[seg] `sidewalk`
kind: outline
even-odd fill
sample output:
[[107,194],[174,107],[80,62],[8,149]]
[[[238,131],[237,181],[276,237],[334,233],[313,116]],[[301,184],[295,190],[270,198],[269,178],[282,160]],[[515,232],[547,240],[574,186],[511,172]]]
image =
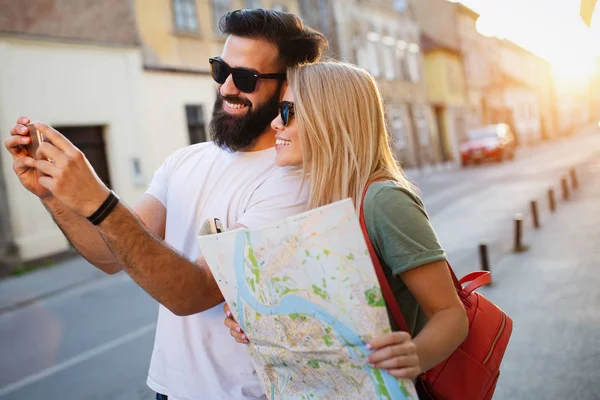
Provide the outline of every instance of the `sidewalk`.
[[600,399],[600,263],[600,160],[595,160],[581,168],[580,173],[582,186],[569,201],[559,204],[557,213],[544,221],[541,230],[528,236],[529,252],[508,255],[492,266],[493,286],[480,289],[481,293],[488,297],[507,312],[514,322],[513,334],[502,367],[494,400],[545,399],[570,399],[585,400]]
[[26,275],[8,278],[0,281],[0,314],[25,306],[34,302],[60,293],[64,291],[96,281],[100,279],[107,279],[109,276],[95,268],[84,259],[78,256],[74,258],[66,261],[60,265],[35,271]]

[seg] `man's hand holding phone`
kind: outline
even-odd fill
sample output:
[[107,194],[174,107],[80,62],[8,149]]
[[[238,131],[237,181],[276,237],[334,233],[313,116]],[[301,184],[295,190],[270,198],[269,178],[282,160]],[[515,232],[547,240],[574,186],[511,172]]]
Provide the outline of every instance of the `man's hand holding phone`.
[[35,164],[40,173],[39,184],[51,192],[54,197],[75,213],[86,218],[95,213],[108,197],[110,191],[97,175],[85,155],[62,134],[46,124],[39,122],[34,122],[35,128],[43,134],[45,139],[40,145],[37,151],[38,159]]
[[[14,158],[13,167],[23,186],[36,195],[41,198],[53,196],[72,211],[84,217],[92,215],[108,197],[109,190],[98,177],[83,153],[59,132],[47,125],[36,121],[30,129],[27,125],[33,124],[28,117],[21,117],[11,131],[11,136],[4,144]],[[31,137],[32,133],[36,135],[43,134],[45,140],[40,141],[41,136]],[[37,150],[34,149],[37,144]]]
[[27,117],[20,117],[17,122],[10,131],[10,138],[5,142],[5,146],[11,154],[13,158],[13,169],[15,173],[24,187],[35,195],[42,199],[52,196],[51,191],[39,184],[40,173],[36,167],[36,158],[37,150],[41,144],[41,134],[36,128],[34,138],[30,134],[29,126],[32,121]]

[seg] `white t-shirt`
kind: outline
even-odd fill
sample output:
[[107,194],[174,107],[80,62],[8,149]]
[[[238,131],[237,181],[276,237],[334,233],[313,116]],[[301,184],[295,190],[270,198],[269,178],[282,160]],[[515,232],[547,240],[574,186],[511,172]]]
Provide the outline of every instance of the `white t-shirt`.
[[[297,170],[275,167],[275,150],[230,153],[220,149],[212,143],[200,143],[174,152],[155,173],[147,193],[159,200],[167,209],[165,241],[192,261],[201,256],[196,236],[207,218],[219,218],[227,230],[238,224],[253,228],[305,211],[308,190],[301,190],[302,175]],[[224,325],[223,304],[209,310],[187,317],[178,317],[161,305],[159,309],[157,330],[147,383],[152,390],[168,396],[170,400],[219,400],[264,398],[264,392],[244,345],[235,342]]]

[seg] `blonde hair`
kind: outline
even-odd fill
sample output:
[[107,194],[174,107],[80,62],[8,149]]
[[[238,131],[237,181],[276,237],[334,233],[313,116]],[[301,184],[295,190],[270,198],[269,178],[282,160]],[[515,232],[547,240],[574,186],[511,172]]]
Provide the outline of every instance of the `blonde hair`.
[[311,189],[308,204],[309,209],[318,207],[347,198],[352,198],[356,209],[359,210],[364,188],[371,181],[383,179],[396,181],[399,185],[414,193],[415,188],[406,178],[391,151],[382,98],[374,78],[365,70],[350,64],[337,62],[322,62],[291,67],[288,71],[288,81],[294,97],[295,116],[304,162],[304,178],[310,180]]

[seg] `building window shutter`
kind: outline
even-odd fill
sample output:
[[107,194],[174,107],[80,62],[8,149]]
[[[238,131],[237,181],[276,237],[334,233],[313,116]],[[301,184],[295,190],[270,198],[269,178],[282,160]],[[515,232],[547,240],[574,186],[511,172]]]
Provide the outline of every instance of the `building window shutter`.
[[207,140],[206,129],[206,125],[204,119],[203,105],[185,105],[186,115],[190,144],[194,144],[208,141]]

